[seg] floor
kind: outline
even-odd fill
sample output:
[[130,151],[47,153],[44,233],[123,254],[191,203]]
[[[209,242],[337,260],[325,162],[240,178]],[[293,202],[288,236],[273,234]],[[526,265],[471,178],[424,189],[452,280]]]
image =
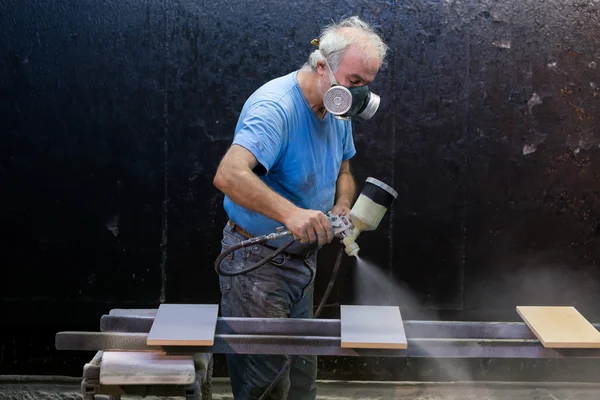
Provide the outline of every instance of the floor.
[[[510,383],[476,384],[444,384],[353,382],[334,382],[319,382],[318,400],[344,400],[348,399],[379,400],[559,400],[600,400],[600,385],[552,384],[547,385],[539,384],[514,384]],[[56,384],[51,382],[38,382],[34,383],[17,381],[8,383],[0,383],[0,400],[50,400],[81,399],[77,382]],[[228,382],[223,380],[216,380],[213,385],[213,400],[232,400]],[[102,395],[97,398],[107,398]]]

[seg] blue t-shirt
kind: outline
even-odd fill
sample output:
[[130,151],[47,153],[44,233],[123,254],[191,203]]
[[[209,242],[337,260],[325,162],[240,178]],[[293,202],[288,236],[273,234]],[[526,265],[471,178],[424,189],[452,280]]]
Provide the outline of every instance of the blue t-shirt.
[[[353,140],[351,122],[337,119],[329,112],[322,120],[318,118],[309,106],[302,92],[297,79],[298,70],[267,82],[249,97],[242,110],[235,131],[233,143],[242,146],[252,152],[260,164],[258,173],[260,178],[265,184],[297,206],[306,209],[320,210],[326,214],[334,206],[336,183],[342,161],[349,159],[356,154]],[[242,207],[232,201],[225,195],[224,207],[230,219],[252,235],[257,236],[272,233],[283,224],[258,213]],[[291,236],[268,244],[277,247],[287,242]],[[300,250],[300,246],[293,246],[287,250],[294,252]]]

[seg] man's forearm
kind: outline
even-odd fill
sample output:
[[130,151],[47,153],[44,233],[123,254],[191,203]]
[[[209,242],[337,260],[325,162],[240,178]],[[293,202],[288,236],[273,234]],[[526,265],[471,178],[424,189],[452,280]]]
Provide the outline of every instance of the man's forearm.
[[338,177],[336,184],[336,205],[339,205],[351,208],[355,199],[355,194],[356,190],[355,181],[350,171],[343,171]]
[[244,169],[240,170],[234,169],[230,169],[222,172],[218,182],[219,189],[231,199],[235,203],[245,208],[255,211],[281,223],[285,225],[285,220],[297,207],[292,203],[272,190],[266,185],[250,170]]

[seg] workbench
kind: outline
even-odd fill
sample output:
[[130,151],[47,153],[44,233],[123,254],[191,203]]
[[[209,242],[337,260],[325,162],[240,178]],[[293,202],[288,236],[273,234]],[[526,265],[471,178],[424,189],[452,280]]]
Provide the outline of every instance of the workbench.
[[[140,391],[142,382],[135,382],[134,376],[141,376],[143,372],[135,372],[135,361],[130,362],[131,377],[123,376],[123,380],[111,388],[105,387],[99,382],[97,369],[102,369],[101,358],[107,352],[129,352],[131,356],[153,352],[165,357],[165,369],[169,369],[167,357],[188,356],[187,380],[183,382],[176,379],[171,384],[188,399],[199,399],[202,385],[209,391],[212,354],[253,354],[373,357],[492,358],[514,358],[518,359],[537,358],[600,358],[600,348],[545,348],[525,322],[470,322],[409,320],[403,321],[408,345],[406,349],[349,348],[341,347],[341,324],[340,319],[217,318],[213,346],[148,346],[147,341],[157,310],[153,309],[133,310],[115,309],[100,318],[100,332],[58,332],[55,339],[56,349],[61,350],[96,351],[96,356],[84,369],[82,392],[87,399],[93,399],[95,395],[107,390],[124,394],[129,390]],[[146,385],[143,393],[152,394],[152,390],[160,392],[166,383],[156,386]],[[195,379],[189,379],[189,366],[193,364]],[[134,383],[133,390],[128,384],[128,379]],[[140,360],[140,368],[144,368],[144,361]],[[597,330],[600,324],[592,324]]]

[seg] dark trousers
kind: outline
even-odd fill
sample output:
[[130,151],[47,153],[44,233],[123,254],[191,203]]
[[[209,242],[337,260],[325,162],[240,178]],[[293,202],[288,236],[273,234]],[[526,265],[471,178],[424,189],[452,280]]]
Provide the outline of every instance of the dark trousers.
[[[221,293],[221,314],[225,317],[290,318],[313,318],[313,295],[317,256],[315,252],[305,256],[281,254],[254,271],[233,277],[219,277]],[[280,355],[260,355],[228,354],[227,359],[228,368],[234,399],[258,399],[275,378],[287,361],[287,357]],[[269,399],[316,399],[317,356],[292,356],[292,364],[270,395]],[[223,262],[223,268],[232,271],[240,270],[261,260],[275,250],[267,246],[255,245],[233,251]],[[247,238],[233,230],[233,225],[227,224],[223,232],[222,251]]]

